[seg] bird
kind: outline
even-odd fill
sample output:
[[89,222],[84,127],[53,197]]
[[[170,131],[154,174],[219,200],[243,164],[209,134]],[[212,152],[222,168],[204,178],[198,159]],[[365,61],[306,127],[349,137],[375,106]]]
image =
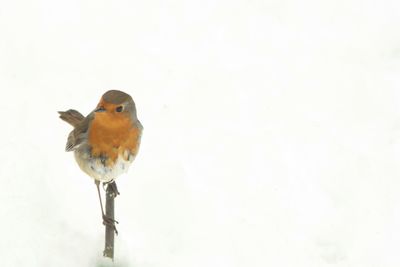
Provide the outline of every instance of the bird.
[[68,152],[74,151],[75,159],[80,169],[93,179],[96,185],[102,213],[103,224],[110,226],[114,229],[116,234],[118,234],[115,224],[117,221],[106,216],[104,212],[99,186],[101,182],[104,185],[110,186],[115,198],[119,193],[115,181],[117,177],[126,172],[134,160],[139,150],[142,135],[143,127],[137,116],[136,107],[135,102],[129,94],[118,90],[109,90],[103,94],[95,109],[85,117],[79,112],[73,109],[58,112],[61,119],[72,125],[74,129],[69,133],[65,149]]

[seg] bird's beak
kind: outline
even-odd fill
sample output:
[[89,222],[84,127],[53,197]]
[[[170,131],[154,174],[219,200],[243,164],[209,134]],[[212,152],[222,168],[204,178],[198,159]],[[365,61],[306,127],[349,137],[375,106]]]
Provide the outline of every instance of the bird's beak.
[[103,112],[107,110],[103,107],[102,106],[98,107],[95,111],[96,112]]

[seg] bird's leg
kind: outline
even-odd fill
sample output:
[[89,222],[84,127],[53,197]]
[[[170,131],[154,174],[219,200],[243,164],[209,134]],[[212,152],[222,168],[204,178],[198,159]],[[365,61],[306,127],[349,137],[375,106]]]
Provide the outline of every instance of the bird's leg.
[[99,186],[100,182],[96,180],[95,182],[97,189],[99,200],[101,208],[103,223],[103,225],[109,226],[113,228],[116,234],[118,235],[118,232],[116,228],[115,223],[119,224],[117,223],[119,222],[115,220],[106,216],[104,212],[101,196]]

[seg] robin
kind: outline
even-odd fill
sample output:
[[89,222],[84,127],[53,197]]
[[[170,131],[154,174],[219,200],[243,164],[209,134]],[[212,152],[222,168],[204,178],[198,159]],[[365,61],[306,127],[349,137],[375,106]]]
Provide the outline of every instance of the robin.
[[127,171],[138,152],[143,128],[137,117],[135,104],[131,96],[121,91],[115,90],[110,90],[103,94],[95,110],[85,117],[80,112],[71,109],[64,112],[59,112],[61,119],[67,122],[75,128],[69,135],[66,146],[66,151],[74,151],[74,156],[81,170],[94,179],[98,194],[101,207],[102,216],[104,225],[112,226],[117,234],[115,226],[116,221],[106,216],[103,209],[99,186],[102,181],[103,185],[111,186],[114,194],[114,197],[119,194],[115,181],[118,176]]

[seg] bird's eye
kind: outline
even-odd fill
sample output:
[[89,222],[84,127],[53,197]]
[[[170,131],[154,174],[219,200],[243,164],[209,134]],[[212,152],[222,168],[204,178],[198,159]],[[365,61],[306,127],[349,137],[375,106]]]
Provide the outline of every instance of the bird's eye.
[[122,112],[123,110],[123,106],[119,106],[116,108],[116,112]]

